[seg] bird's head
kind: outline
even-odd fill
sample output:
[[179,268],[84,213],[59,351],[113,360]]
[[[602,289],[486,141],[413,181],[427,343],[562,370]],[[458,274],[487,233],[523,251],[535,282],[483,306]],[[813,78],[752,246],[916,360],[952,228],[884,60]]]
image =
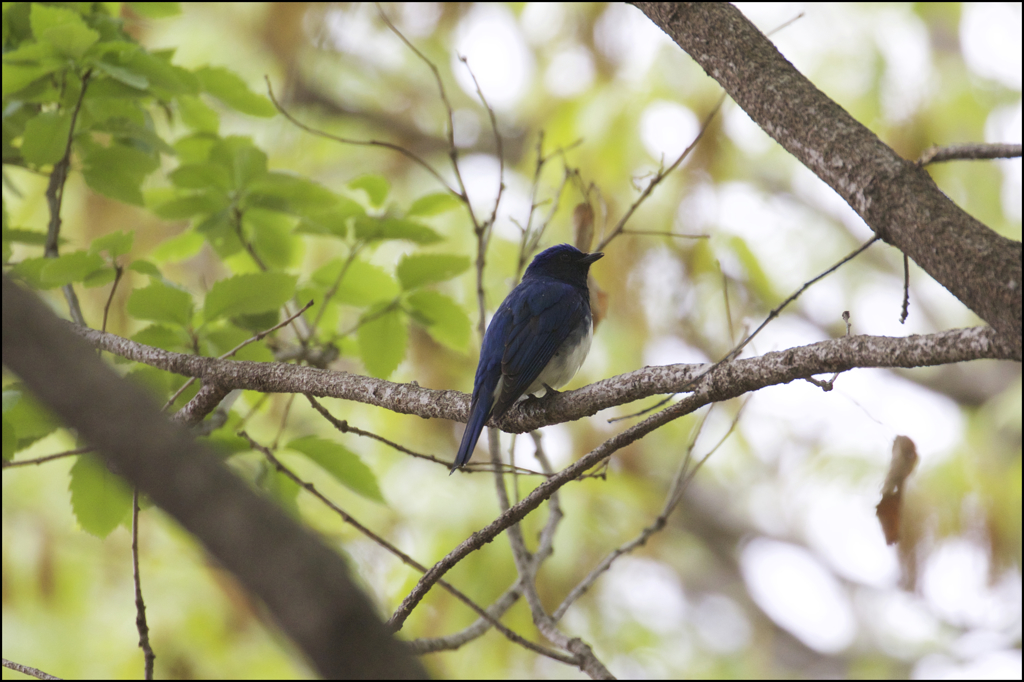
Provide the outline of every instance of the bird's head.
[[581,286],[585,286],[590,265],[605,255],[599,252],[585,253],[568,244],[560,244],[544,250],[535,257],[525,272],[524,279],[536,277],[548,277],[564,281]]

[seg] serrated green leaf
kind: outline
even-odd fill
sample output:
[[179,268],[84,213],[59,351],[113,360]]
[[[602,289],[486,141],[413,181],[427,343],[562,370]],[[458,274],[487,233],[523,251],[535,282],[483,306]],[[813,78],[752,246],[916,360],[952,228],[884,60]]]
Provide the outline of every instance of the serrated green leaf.
[[180,327],[170,327],[158,324],[154,324],[144,328],[130,338],[135,342],[173,352],[191,352],[189,335]]
[[385,502],[373,472],[357,455],[336,442],[312,436],[292,440],[287,447],[306,456],[316,463],[341,483],[355,492],[374,501]]
[[154,264],[146,260],[136,260],[129,265],[127,269],[133,271],[149,276],[159,278],[161,274]]
[[[213,357],[218,357],[231,350],[243,342],[252,337],[253,333],[247,329],[243,329],[233,324],[223,324],[216,328],[205,330],[201,339],[208,344],[208,354]],[[231,359],[264,362],[272,362],[274,358],[273,354],[265,344],[259,343],[250,343],[235,353]],[[272,311],[273,317],[269,324],[261,325],[260,330],[268,329],[278,322],[278,312]]]
[[110,132],[118,142],[129,148],[136,148],[149,154],[160,153],[171,155],[175,155],[175,150],[150,127],[145,123],[139,123],[127,117],[112,117],[91,127],[98,132]]
[[268,267],[279,270],[294,265],[300,256],[304,242],[293,237],[291,232],[298,219],[285,214],[261,209],[248,209],[242,217],[243,229],[250,239],[252,247]]
[[27,162],[38,165],[45,165],[57,163],[64,155],[68,142],[71,122],[69,112],[63,111],[42,112],[28,121],[25,125],[21,154]]
[[431,244],[442,241],[442,237],[429,227],[407,219],[399,218],[378,218],[367,216],[357,216],[354,221],[356,238],[367,241],[389,240],[387,239],[405,240],[424,245]]
[[112,258],[128,253],[132,247],[134,236],[134,232],[122,231],[117,231],[97,238],[91,243],[89,253],[100,254],[105,253]]
[[190,324],[193,310],[193,302],[192,297],[189,293],[158,281],[154,281],[147,287],[134,290],[128,300],[127,305],[127,310],[129,314],[138,319],[148,320],[186,327]]
[[101,256],[83,251],[76,251],[49,260],[42,268],[40,272],[40,278],[45,287],[60,287],[71,283],[84,280],[86,276],[104,267],[105,263]]
[[104,538],[126,519],[131,510],[133,497],[131,489],[121,478],[110,472],[104,464],[94,456],[86,454],[78,456],[77,462],[71,467],[69,488],[72,508],[78,522],[85,531],[99,538]]
[[169,173],[169,178],[174,185],[181,188],[203,190],[213,187],[228,192],[232,187],[232,178],[227,169],[224,165],[215,163],[202,163],[198,164],[183,164]]
[[151,256],[157,263],[179,262],[195,256],[201,249],[204,243],[204,236],[193,230],[187,230],[180,234],[163,242],[152,251]]
[[228,171],[231,181],[231,189],[245,189],[251,183],[267,174],[267,156],[263,151],[254,146],[250,138],[239,136],[232,136],[218,141],[210,150],[209,155],[210,162],[218,164]]
[[13,384],[4,391],[4,416],[16,427],[17,439],[16,451],[25,448],[56,430],[60,424],[56,418],[28,393],[23,390],[20,384]]
[[11,270],[11,274],[22,279],[33,289],[43,289],[50,288],[50,285],[44,283],[42,276],[42,270],[51,260],[43,257],[25,259],[15,265]]
[[458,198],[449,193],[442,192],[428,195],[418,198],[412,205],[406,215],[410,217],[415,216],[435,216],[461,207],[464,204]]
[[220,318],[259,313],[277,309],[294,295],[297,277],[283,273],[266,272],[241,275],[216,282],[207,295],[204,306],[204,316],[207,322]]
[[153,213],[166,220],[179,220],[191,218],[201,215],[211,215],[216,214],[226,209],[230,202],[227,194],[218,190],[209,190],[190,193],[152,207]]
[[84,165],[83,174],[88,185],[100,194],[128,203],[141,206],[144,202],[140,187],[145,177],[159,166],[159,160],[156,154],[148,154],[137,149],[114,144],[107,148],[96,146],[87,147],[83,156]]
[[360,177],[348,183],[348,187],[365,191],[372,206],[378,207],[382,206],[387,197],[390,189],[390,185],[387,179],[380,175],[369,174]]
[[389,304],[378,304],[370,309],[362,318],[367,321],[360,325],[357,332],[361,359],[368,372],[373,376],[380,378],[386,378],[392,374],[404,358],[408,340],[406,317],[400,309],[383,310]]
[[251,205],[284,210],[299,215],[329,208],[338,202],[339,197],[325,187],[306,178],[288,173],[274,171],[265,174],[247,186],[247,199]]
[[59,7],[33,3],[31,7],[30,21],[33,33],[38,41],[49,43],[61,54],[77,59],[81,57],[89,47],[99,40],[100,34],[86,25],[81,15],[77,12]]
[[444,254],[414,254],[403,257],[395,271],[403,289],[408,290],[451,279],[468,269],[470,265],[470,258],[463,256]]
[[[393,300],[401,292],[398,283],[384,270],[363,260],[357,259],[350,263],[338,287],[334,300],[341,303],[359,306],[365,306],[376,302]],[[343,266],[343,261],[339,259],[330,262],[316,271],[311,278],[325,290],[334,286]]]
[[116,279],[116,272],[113,268],[105,267],[86,276],[82,281],[82,285],[87,288],[94,288],[108,284],[112,282]]
[[347,237],[349,218],[366,215],[362,206],[352,199],[336,195],[337,200],[335,204],[327,208],[321,209],[307,210],[302,213],[302,220],[294,230],[299,233],[324,234],[332,234],[343,239]]
[[36,81],[60,69],[62,65],[53,61],[48,61],[41,64],[9,64],[6,59],[2,65],[2,86],[0,90],[4,99],[18,93]]
[[269,99],[250,90],[241,77],[225,68],[217,67],[205,67],[195,71],[203,90],[240,112],[254,116],[271,117],[277,113],[275,108]]
[[219,115],[199,98],[194,96],[182,95],[177,98],[182,122],[187,126],[195,130],[212,134],[217,134],[219,129]]
[[417,291],[408,296],[407,300],[417,319],[423,323],[429,335],[438,342],[458,352],[465,352],[470,340],[471,330],[471,321],[465,311],[453,299],[433,291]]
[[141,91],[148,89],[149,85],[149,80],[144,76],[124,67],[106,62],[101,60],[94,63],[96,68],[116,80],[123,84]]

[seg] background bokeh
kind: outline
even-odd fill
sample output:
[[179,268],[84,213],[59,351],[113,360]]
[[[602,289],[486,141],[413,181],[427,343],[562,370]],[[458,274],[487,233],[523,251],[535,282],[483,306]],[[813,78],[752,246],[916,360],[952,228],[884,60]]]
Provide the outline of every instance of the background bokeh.
[[[913,371],[857,370],[839,376],[831,393],[804,382],[774,387],[668,425],[613,456],[605,479],[588,479],[562,489],[564,523],[537,584],[550,609],[611,550],[634,537],[660,513],[670,481],[697,426],[696,456],[706,453],[729,429],[743,405],[735,429],[700,471],[666,529],[612,567],[561,622],[620,677],[1021,677],[1021,365],[982,361]],[[620,4],[385,4],[400,30],[439,67],[453,107],[460,166],[475,206],[488,215],[500,179],[490,123],[460,56],[465,56],[495,114],[504,142],[505,188],[484,276],[491,312],[514,283],[519,237],[534,201],[545,215],[568,166],[594,187],[598,234],[616,222],[651,176],[691,142],[721,89],[637,9]],[[626,233],[612,242],[592,271],[609,304],[589,358],[570,388],[649,365],[717,360],[788,294],[873,236],[853,210],[728,101],[692,155],[633,216],[629,230],[709,235],[704,239]],[[907,159],[933,144],[1021,141],[1021,5],[898,4],[757,4],[739,7],[764,32],[803,15],[771,37],[782,53],[815,84]],[[445,113],[429,71],[366,4],[186,4],[178,16],[153,21],[125,15],[133,33],[148,49],[173,48],[180,66],[228,65],[260,93],[267,74],[291,111],[305,121],[349,138],[393,140],[446,169]],[[3,655],[63,677],[140,676],[128,531],[120,529],[101,541],[77,529],[68,492],[69,459],[3,474]],[[286,677],[312,674],[300,657],[195,542],[155,509],[143,512],[141,571],[160,677]],[[260,403],[247,393],[234,404],[252,433],[270,441],[284,422],[287,434],[341,438],[377,475],[386,504],[371,503],[297,458],[295,468],[350,513],[429,566],[498,512],[489,476],[457,475],[364,438],[336,434],[307,408],[280,395]],[[909,319],[901,325],[902,255],[881,242],[806,293],[753,342],[746,356],[842,336],[849,310],[853,333],[899,336],[981,324],[956,298],[911,263]],[[270,169],[296,171],[333,188],[369,172],[386,175],[398,206],[438,189],[432,178],[399,154],[314,139],[285,121],[223,113],[222,134],[248,135],[270,155]],[[1021,239],[1021,160],[941,163],[928,168],[943,191],[989,227],[1015,240]],[[299,496],[301,516],[344,554],[386,617],[415,583],[417,575],[310,499]],[[65,194],[65,238],[78,245],[115,229],[136,229],[134,252],[144,255],[185,227],[91,193],[74,173]],[[423,661],[437,677],[561,677],[581,674],[490,633],[456,651],[426,655]],[[451,458],[462,426],[339,401],[325,401],[338,418],[422,452]],[[476,361],[477,336],[461,353],[442,346],[412,325],[408,355],[391,380],[469,392]],[[911,436],[921,458],[905,499],[909,541],[899,550],[886,546],[874,515],[895,435]],[[502,538],[461,562],[448,578],[480,604],[490,603],[516,579],[507,540]],[[558,468],[633,422],[607,423],[647,403],[544,429],[541,443]],[[434,589],[400,632],[406,638],[446,635],[473,622],[474,613]],[[40,228],[46,224],[45,178],[13,169],[3,191],[12,222]],[[205,252],[167,270],[179,284],[200,292],[225,274]],[[475,254],[469,219],[453,211],[434,221],[447,253]],[[541,246],[572,240],[571,211],[582,198],[579,185],[568,182]],[[469,272],[441,288],[476,318],[475,277]],[[532,639],[541,640],[522,602],[503,621]],[[87,320],[101,314],[109,288],[80,291]],[[310,272],[334,255],[304,244],[297,272]],[[572,146],[547,165],[532,197],[538,135],[545,153]],[[405,247],[392,243],[373,252],[370,260],[391,271]],[[55,434],[20,458],[74,447],[70,436]],[[253,454],[231,459],[241,474],[258,481],[263,463]],[[514,447],[517,462],[532,467],[533,440],[520,436]],[[344,341],[335,369],[364,372]],[[544,521],[540,512],[524,522],[531,543]],[[114,310],[111,331],[134,332]]]

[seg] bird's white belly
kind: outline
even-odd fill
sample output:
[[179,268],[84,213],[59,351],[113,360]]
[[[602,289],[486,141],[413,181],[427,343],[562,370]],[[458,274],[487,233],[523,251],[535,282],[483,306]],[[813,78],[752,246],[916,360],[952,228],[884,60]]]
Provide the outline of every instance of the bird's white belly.
[[532,395],[536,394],[547,385],[554,389],[558,389],[565,385],[573,378],[580,368],[589,352],[593,335],[593,323],[586,325],[585,332],[576,339],[568,338],[562,345],[537,378],[526,390],[525,394]]

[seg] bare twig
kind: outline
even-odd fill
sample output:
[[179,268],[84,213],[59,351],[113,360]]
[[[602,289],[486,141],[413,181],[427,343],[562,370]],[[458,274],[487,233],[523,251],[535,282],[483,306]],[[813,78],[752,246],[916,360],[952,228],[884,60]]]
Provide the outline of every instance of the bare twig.
[[11,461],[3,460],[2,465],[3,469],[32,465],[36,465],[61,458],[92,452],[94,448],[88,447],[84,447],[27,460]]
[[[46,194],[50,218],[44,252],[45,258],[57,258],[59,254],[58,247],[62,220],[61,213],[63,193],[70,166],[70,161],[76,122],[90,78],[92,69],[88,69],[81,77],[81,90],[71,114],[68,137],[63,156],[54,166],[51,173]],[[85,322],[73,285],[69,283],[62,287],[71,317],[75,322],[84,326]]]
[[19,672],[23,674],[43,680],[60,680],[64,678],[54,676],[35,668],[11,661],[2,657],[2,667]]
[[136,624],[139,635],[139,645],[144,653],[144,679],[153,680],[155,656],[149,640],[149,630],[146,618],[144,601],[141,586],[138,552],[139,504],[139,489],[135,487],[133,493],[132,536],[132,544],[133,576],[135,592],[136,618]]
[[[259,332],[218,357],[218,359],[227,359],[249,344],[261,340],[275,331],[290,323],[313,305],[312,299],[301,309],[281,322],[266,330]],[[193,384],[197,377],[193,377],[177,390],[168,400],[161,409],[164,410],[171,406],[174,402],[187,388]]]
[[977,160],[1003,158],[1013,158],[1022,156],[1022,144],[994,143],[973,143],[952,145],[944,147],[934,146],[926,150],[916,162],[920,166],[952,160]]
[[[275,468],[299,486],[306,490],[334,512],[346,523],[401,560],[405,564],[422,573],[426,572],[426,568],[383,538],[364,526],[354,518],[331,501],[316,489],[313,484],[300,479],[297,475],[279,461],[270,449],[257,443],[244,431],[240,431],[238,435],[246,439],[252,448],[262,453]],[[487,619],[491,624],[510,640],[530,650],[568,664],[576,664],[571,657],[535,644],[525,639],[490,616],[486,611],[449,583],[439,580],[439,585],[483,618]]]

